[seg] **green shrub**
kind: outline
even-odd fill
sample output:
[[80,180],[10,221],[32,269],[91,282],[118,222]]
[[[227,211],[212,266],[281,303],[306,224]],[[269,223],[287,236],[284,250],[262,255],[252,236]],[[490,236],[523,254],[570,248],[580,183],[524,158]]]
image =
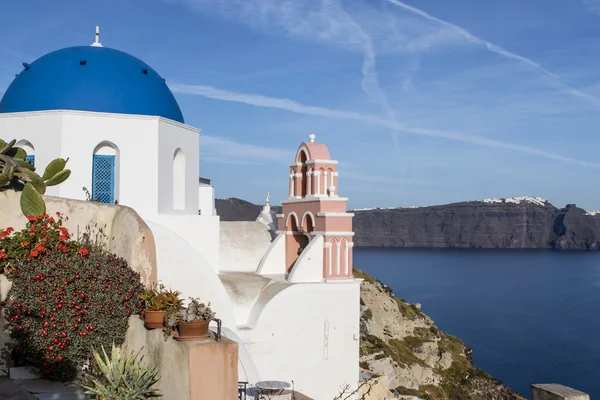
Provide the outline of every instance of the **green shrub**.
[[415,356],[407,346],[403,340],[395,339],[391,339],[389,342],[389,347],[391,351],[391,356],[399,365],[408,366],[415,364],[418,364],[424,367],[428,367],[427,366],[424,361]]
[[134,354],[121,349],[113,344],[110,358],[101,345],[102,353],[94,352],[95,364],[90,373],[86,374],[83,385],[86,395],[98,400],[112,399],[125,400],[140,400],[162,396],[159,391],[152,388],[160,379],[157,368],[153,366],[142,366],[143,359],[140,355],[141,350]]
[[423,314],[417,308],[414,304],[409,304],[402,300],[396,298],[395,299],[401,313],[404,317],[411,320],[415,320],[419,318],[424,318]]
[[411,352],[415,352],[419,350],[427,340],[422,337],[412,336],[408,336],[403,339],[403,341],[406,346]]
[[362,314],[362,318],[366,320],[367,321],[372,320],[373,316],[372,310],[370,309],[366,309]]
[[[69,380],[81,373],[81,369],[92,357],[91,348],[123,343],[128,324],[129,316],[140,311],[139,296],[143,289],[139,274],[129,268],[126,261],[106,251],[100,246],[90,241],[87,235],[82,242],[59,241],[58,245],[46,247],[34,254],[16,255],[9,253],[12,261],[6,275],[13,283],[8,295],[6,307],[9,334],[18,342],[15,351],[18,359],[41,370],[45,376],[62,380]],[[31,220],[26,229],[37,235],[37,228]],[[59,231],[67,236],[68,232],[59,226]],[[45,243],[42,235],[41,243]]]

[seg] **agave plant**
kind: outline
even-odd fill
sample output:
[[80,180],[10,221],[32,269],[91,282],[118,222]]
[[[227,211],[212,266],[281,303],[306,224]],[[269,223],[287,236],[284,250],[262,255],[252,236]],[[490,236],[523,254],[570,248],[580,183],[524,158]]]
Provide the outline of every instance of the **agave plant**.
[[85,394],[96,400],[138,400],[161,397],[163,395],[157,390],[152,388],[160,379],[157,368],[152,365],[146,366],[142,365],[143,356],[140,357],[141,349],[136,353],[130,353],[113,344],[110,358],[102,346],[101,352],[94,351],[95,364],[91,373],[85,375],[85,381],[82,386],[85,390]]

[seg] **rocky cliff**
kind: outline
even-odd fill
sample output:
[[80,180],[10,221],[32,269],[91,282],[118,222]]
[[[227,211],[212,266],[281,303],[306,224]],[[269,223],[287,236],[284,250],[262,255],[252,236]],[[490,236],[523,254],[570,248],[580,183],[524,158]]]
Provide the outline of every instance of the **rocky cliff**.
[[500,382],[471,364],[471,351],[459,339],[439,331],[431,319],[420,311],[420,306],[397,299],[388,287],[355,268],[354,276],[364,279],[361,289],[361,318],[360,367],[377,375],[384,375],[388,377],[390,390],[395,391],[402,395],[414,395],[431,400],[518,400],[522,398]]
[[[353,222],[356,234],[354,241],[357,246],[393,247],[501,248],[544,249],[571,249],[600,250],[600,213],[589,213],[573,204],[559,209],[543,199],[535,198],[510,198],[508,199],[493,199],[436,206],[412,208],[366,209],[352,210],[355,214]],[[237,199],[216,200],[216,208],[222,220],[255,220],[262,207]],[[278,214],[281,208],[272,207]]]

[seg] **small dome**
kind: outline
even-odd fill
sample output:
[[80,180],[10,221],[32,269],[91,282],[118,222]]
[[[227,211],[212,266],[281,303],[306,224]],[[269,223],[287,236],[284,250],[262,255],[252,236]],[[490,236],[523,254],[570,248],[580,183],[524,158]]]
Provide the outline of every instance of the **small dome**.
[[183,115],[172,93],[161,76],[144,62],[126,53],[105,47],[85,46],[77,46],[54,51],[29,64],[23,63],[24,69],[20,72],[6,91],[0,102],[0,113],[54,110],[75,110],[99,112],[158,116],[184,123]]

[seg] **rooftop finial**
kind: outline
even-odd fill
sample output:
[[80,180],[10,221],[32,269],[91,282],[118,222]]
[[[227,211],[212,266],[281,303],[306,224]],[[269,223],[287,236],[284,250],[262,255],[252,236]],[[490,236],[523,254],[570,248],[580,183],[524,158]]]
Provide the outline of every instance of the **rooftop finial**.
[[266,205],[269,206],[270,200],[270,192],[268,192],[266,198]]
[[100,29],[99,26],[96,26],[95,41],[91,46],[96,47],[103,47],[99,40]]
[[316,137],[316,135],[311,133],[310,135],[309,133],[309,136],[310,142],[314,142]]

